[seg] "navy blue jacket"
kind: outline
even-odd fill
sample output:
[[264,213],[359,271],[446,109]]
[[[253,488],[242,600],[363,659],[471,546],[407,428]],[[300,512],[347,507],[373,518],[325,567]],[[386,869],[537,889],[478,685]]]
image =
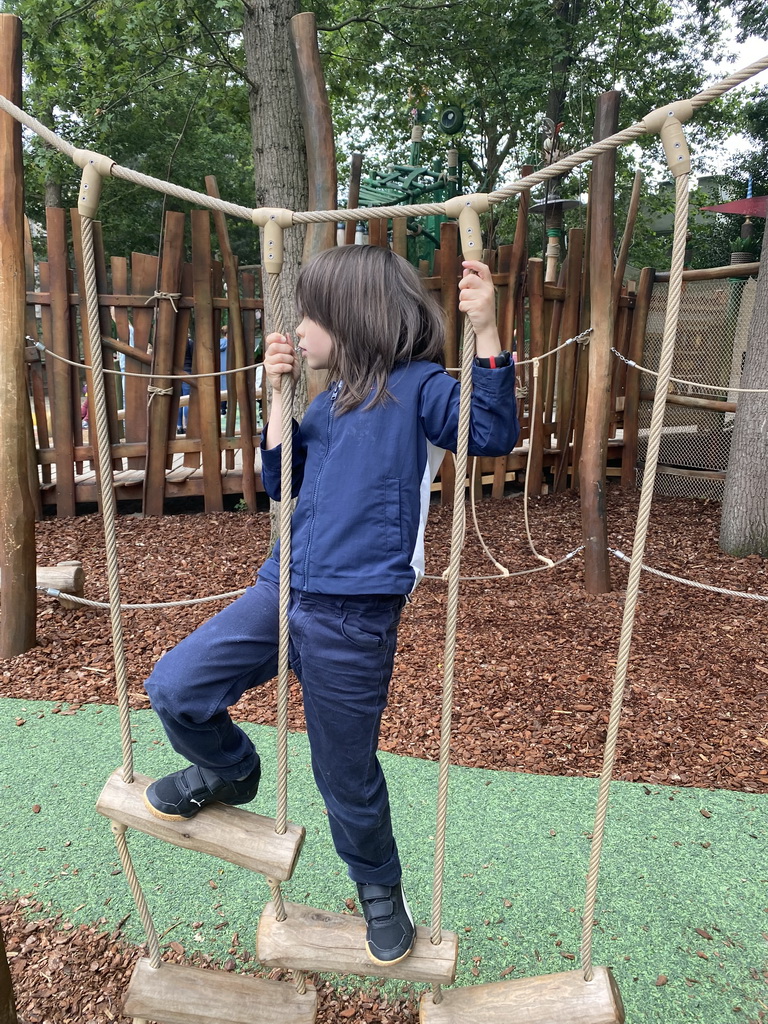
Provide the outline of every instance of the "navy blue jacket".
[[[293,496],[299,496],[292,522],[291,587],[305,591],[337,595],[410,594],[424,573],[424,535],[431,485],[446,449],[456,450],[460,384],[440,367],[430,362],[418,361],[396,367],[388,379],[389,400],[371,407],[366,403],[338,416],[335,411],[338,384],[323,392],[311,403],[300,425],[293,422]],[[480,456],[503,456],[513,449],[519,433],[514,391],[515,367],[474,368],[468,454]],[[266,450],[262,441],[262,480],[267,495],[278,501],[281,496],[281,446]],[[279,542],[259,573],[265,577],[279,581]]]

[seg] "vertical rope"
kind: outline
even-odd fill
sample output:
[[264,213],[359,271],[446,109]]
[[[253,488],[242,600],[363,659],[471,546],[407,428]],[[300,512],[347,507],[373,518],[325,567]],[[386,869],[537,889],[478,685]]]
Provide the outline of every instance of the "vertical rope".
[[[288,611],[290,597],[292,454],[292,430],[293,380],[291,375],[285,374],[281,383],[282,410],[281,431],[281,491],[280,518],[279,633],[277,704],[277,802],[275,830],[277,834],[285,834],[287,827],[288,773],[289,642]],[[270,304],[276,332],[283,333],[285,321],[279,274],[268,274]],[[277,921],[285,921],[287,916],[280,883],[269,878]],[[293,973],[297,994],[306,994],[306,973],[295,969]]]
[[688,213],[688,173],[676,177],[676,201],[673,246],[665,327],[649,434],[646,462],[632,551],[603,764],[599,785],[596,811],[586,889],[581,955],[585,981],[593,979],[592,946],[598,876],[610,787],[614,764],[642,566],[653,495],[667,392],[673,360],[682,291],[682,280]]
[[[280,538],[279,613],[279,635],[277,713],[277,806],[275,831],[279,834],[285,834],[287,827],[287,742],[289,683],[289,651],[288,608],[290,597],[291,523],[292,451],[292,422],[293,382],[291,376],[287,374],[282,379],[281,468]],[[274,320],[274,330],[283,334],[285,324],[279,274],[268,274],[270,297],[270,306]]]
[[[465,488],[472,385],[472,370],[475,348],[475,333],[470,321],[466,316],[464,326],[460,397],[450,561],[447,576],[448,586],[446,632],[444,657],[438,787],[433,886],[431,942],[437,945],[441,942],[443,884],[451,737],[456,633],[460,574],[460,564],[464,533]],[[441,999],[438,986],[434,989],[436,1002]]]
[[111,825],[124,873],[129,884],[148,941],[150,966],[155,969],[160,967],[161,961],[158,937],[148,905],[139,881],[134,869],[127,844],[126,835],[127,826],[119,822],[113,821]]
[[268,877],[267,880],[272,896],[275,908],[275,915],[277,922],[285,921],[287,916],[284,904],[281,887],[279,881]]
[[93,220],[83,215],[81,222],[88,333],[90,341],[92,374],[96,420],[96,439],[108,580],[108,586],[113,648],[123,756],[123,781],[133,783],[133,758],[126,662],[123,638],[116,530],[116,505],[113,486],[109,432],[98,307],[98,295],[94,255]]

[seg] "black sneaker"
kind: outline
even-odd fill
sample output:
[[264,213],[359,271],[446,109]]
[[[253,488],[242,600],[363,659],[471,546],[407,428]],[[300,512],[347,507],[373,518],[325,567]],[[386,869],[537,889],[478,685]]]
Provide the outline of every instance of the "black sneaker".
[[366,942],[366,950],[369,957],[374,963],[383,966],[395,964],[406,958],[412,950],[415,939],[415,926],[400,881],[394,887],[374,884],[357,884],[357,891],[367,925]]
[[144,803],[154,816],[167,820],[181,820],[193,817],[205,806],[216,801],[232,805],[244,804],[254,799],[257,794],[261,775],[260,762],[257,755],[256,765],[251,773],[242,780],[224,780],[210,769],[194,765],[166,776],[150,784],[144,794]]

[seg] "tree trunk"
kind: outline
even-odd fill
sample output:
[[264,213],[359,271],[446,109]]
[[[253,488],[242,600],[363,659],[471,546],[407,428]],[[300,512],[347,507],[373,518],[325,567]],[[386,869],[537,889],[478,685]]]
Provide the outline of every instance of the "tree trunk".
[[[724,552],[739,557],[754,554],[768,556],[768,393],[756,394],[739,394],[724,491],[721,518],[720,547]],[[740,388],[768,389],[768,259],[765,255],[761,263],[745,361]]]
[[[254,160],[256,207],[286,208],[295,211],[307,209],[309,192],[305,141],[298,95],[294,77],[290,21],[300,10],[299,0],[244,0],[244,19],[243,32]],[[271,305],[266,273],[262,269],[262,283],[266,332],[277,329],[289,331],[296,325],[295,286],[303,253],[305,230],[300,225],[285,230],[284,264],[280,277],[284,323],[278,323]],[[293,406],[294,416],[300,419],[307,406],[307,381],[304,372],[296,387]],[[273,543],[277,535],[276,507],[273,502],[271,511]]]
[[[293,72],[290,29],[290,19],[301,9],[297,0],[245,0],[243,33],[249,89],[249,100],[255,171],[255,203],[257,207],[276,207],[302,211],[307,209],[308,197],[307,163],[300,107]],[[269,329],[279,326],[284,330],[292,329],[295,321],[294,291],[303,249],[305,232],[303,226],[295,226],[285,230],[285,259],[280,279],[285,324],[275,325],[274,312],[269,307],[269,290],[265,288],[265,310]]]

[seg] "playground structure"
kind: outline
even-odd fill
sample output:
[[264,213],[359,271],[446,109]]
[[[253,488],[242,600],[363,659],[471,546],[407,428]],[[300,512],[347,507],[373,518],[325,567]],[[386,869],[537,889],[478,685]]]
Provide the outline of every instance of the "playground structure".
[[[423,1022],[502,1021],[518,1009],[530,1022],[579,1020],[585,1024],[620,1024],[624,1012],[608,971],[591,965],[591,942],[600,855],[647,526],[680,302],[689,162],[680,124],[700,105],[768,65],[767,57],[689,102],[664,107],[638,124],[576,155],[577,162],[595,158],[595,193],[600,196],[607,180],[604,156],[617,146],[649,131],[661,131],[676,181],[678,202],[667,318],[648,442],[647,463],[632,557],[588,878],[582,949],[583,970],[443,994],[440,986],[451,979],[452,938],[441,929],[441,872],[443,867],[452,685],[452,661],[463,533],[460,511],[465,491],[466,431],[459,435],[453,504],[456,508],[448,582],[447,627],[435,866],[435,889],[431,935],[420,935],[413,966],[420,979],[433,984],[433,994],[422,999],[421,1018]],[[211,1019],[193,969],[162,966],[149,912],[128,854],[125,833],[129,826],[152,831],[133,805],[133,797],[143,788],[133,772],[114,530],[115,496],[107,466],[111,463],[107,397],[102,374],[102,345],[90,349],[95,411],[101,501],[107,539],[111,607],[125,765],[105,786],[98,809],[112,820],[117,846],[148,934],[150,957],[140,962],[125,1006],[137,1022],[150,1017],[170,1022]],[[278,809],[275,821],[250,821],[250,848],[258,851],[257,870],[268,878],[274,901],[261,918],[264,929],[282,932],[282,943],[258,951],[262,962],[296,969],[296,993],[280,983],[257,982],[259,1006],[250,1006],[248,1020],[314,1020],[314,992],[303,977],[303,950],[328,948],[334,970],[355,973],[360,969],[349,943],[356,928],[355,948],[362,947],[359,925],[314,912],[304,919],[297,908],[283,903],[279,883],[293,865],[303,836],[286,821],[285,704],[287,697],[287,646],[281,643],[278,707]],[[592,217],[590,383],[585,402],[583,447],[579,464],[581,487],[587,490],[584,515],[586,552],[607,558],[607,546],[599,528],[600,494],[605,472],[605,433],[610,418],[611,360],[616,304],[605,281],[614,281],[612,252],[597,240],[610,238],[610,215],[596,204]],[[144,176],[122,170],[96,154],[71,154],[84,171],[81,211],[88,338],[101,337],[94,239],[94,219],[101,175],[109,173],[149,184]],[[283,325],[277,277],[281,261],[281,230],[292,223],[359,219],[373,213],[354,210],[299,214],[288,211],[247,211],[223,203],[213,208],[249,217],[265,228],[264,256],[277,328]],[[407,212],[457,217],[465,257],[480,254],[480,211],[565,169],[573,156],[487,197],[460,196],[436,210],[426,203]],[[240,979],[208,974],[204,994],[213,993],[216,1006],[228,1005],[232,1019],[243,1002]],[[227,808],[211,845],[223,857],[242,827],[237,809]],[[543,352],[532,354],[532,431],[541,420],[545,389],[540,386],[538,371]],[[283,426],[283,492],[290,491],[290,406],[287,402]],[[195,825],[186,824],[180,836],[164,828],[162,839],[201,849]],[[473,352],[472,331],[465,328],[462,350],[462,378],[468,381]],[[290,557],[290,508],[287,502],[281,508],[284,566]],[[28,489],[26,453],[15,465],[17,486]],[[471,388],[463,387],[461,423],[467,424]],[[405,210],[377,210],[376,219],[402,216]],[[171,371],[155,367],[154,378],[165,384]],[[31,121],[6,100],[2,105],[20,120]],[[283,615],[287,608],[287,591],[281,586]],[[266,856],[271,843],[279,849],[279,855]],[[160,284],[166,298],[178,293]],[[155,394],[170,398],[163,386]]]

